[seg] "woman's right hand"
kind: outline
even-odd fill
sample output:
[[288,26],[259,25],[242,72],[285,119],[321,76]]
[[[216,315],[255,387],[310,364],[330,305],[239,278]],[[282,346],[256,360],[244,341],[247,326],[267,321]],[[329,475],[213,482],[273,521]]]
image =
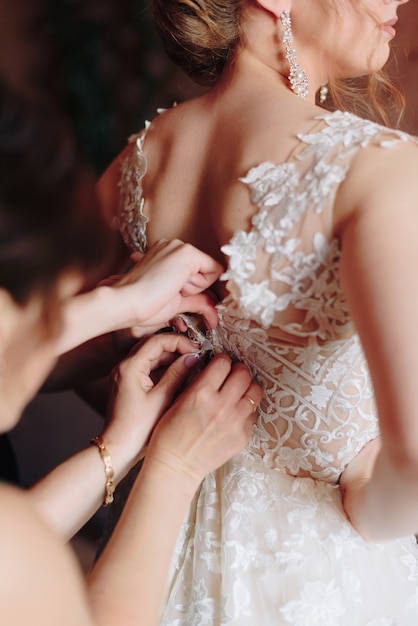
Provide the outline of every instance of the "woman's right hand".
[[[108,625],[117,622],[121,605],[125,616],[137,616],[137,624],[159,624],[169,568],[180,529],[195,494],[203,478],[242,449],[248,441],[255,418],[253,410],[262,397],[262,390],[251,381],[250,374],[243,364],[232,365],[227,355],[217,355],[196,377],[165,412],[154,429],[142,467],[132,487],[117,525],[104,551],[89,576],[89,587],[92,609],[97,620],[102,619]],[[181,357],[166,370],[182,364],[185,357]],[[153,387],[156,392],[162,380]]]
[[244,448],[249,440],[252,428],[255,422],[255,409],[263,394],[262,389],[251,380],[250,374],[246,367],[240,363],[233,365],[226,355],[221,354],[216,356],[186,389],[159,421],[151,438],[145,460],[146,465],[158,463],[165,465],[169,470],[178,474],[184,484],[190,485],[191,491],[195,490],[206,475],[220,466]]
[[217,325],[217,315],[213,300],[206,292],[222,273],[223,267],[209,255],[191,245],[178,240],[159,240],[145,253],[135,252],[131,257],[131,261],[134,265],[126,274],[110,277],[100,284],[111,286],[117,293],[117,306],[122,317],[119,321],[118,329],[130,329],[133,335],[138,338],[151,333],[169,324],[172,319],[180,313],[198,313],[203,316],[208,327],[212,328]]
[[[153,457],[163,458],[174,468],[178,460],[181,466],[179,471],[190,469],[199,482],[207,473],[220,465],[244,447],[248,441],[254,420],[254,408],[263,396],[260,387],[251,381],[250,373],[243,364],[232,365],[230,358],[223,354],[216,356],[211,362],[189,385],[173,403],[198,360],[197,346],[186,337],[175,333],[163,333],[151,337],[134,348],[126,359],[119,364],[114,373],[114,386],[107,423],[102,434],[114,459],[116,475],[120,477],[142,456],[150,435],[156,429],[152,441]],[[166,370],[157,383],[153,381],[153,372],[162,367]]]

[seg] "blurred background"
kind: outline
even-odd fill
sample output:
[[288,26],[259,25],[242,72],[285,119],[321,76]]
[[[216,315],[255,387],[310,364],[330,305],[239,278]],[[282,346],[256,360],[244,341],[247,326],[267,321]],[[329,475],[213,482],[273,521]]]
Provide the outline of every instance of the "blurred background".
[[[142,128],[145,120],[155,117],[157,108],[171,106],[173,102],[184,100],[198,92],[197,88],[167,60],[148,17],[146,0],[4,0],[0,0],[0,74],[20,90],[36,97],[53,101],[70,119],[81,150],[98,177],[125,145],[128,136]],[[27,409],[21,422],[11,434],[10,440],[16,464],[13,469],[14,479],[25,487],[31,485],[62,460],[87,444],[101,430],[102,416],[91,409],[73,392],[38,394]],[[396,40],[392,46],[396,56],[389,65],[391,77],[405,90],[407,105],[401,128],[418,136],[418,42],[416,35],[418,24],[418,4],[410,2],[401,8]],[[105,510],[101,510],[73,541],[84,568],[89,568],[104,522]]]
[[165,57],[148,16],[146,0],[16,0],[12,3],[5,0],[0,0],[0,74],[6,74],[16,87],[52,100],[69,116],[86,156],[99,175],[125,144],[127,136],[143,126],[144,119],[154,116],[157,108],[171,105],[173,100],[187,98],[193,91],[193,86]]

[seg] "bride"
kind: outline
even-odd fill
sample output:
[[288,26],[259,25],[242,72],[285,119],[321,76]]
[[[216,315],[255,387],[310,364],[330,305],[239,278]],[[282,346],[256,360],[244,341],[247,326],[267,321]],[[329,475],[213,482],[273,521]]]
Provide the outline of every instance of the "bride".
[[[185,521],[172,565],[162,625],[413,626],[418,612],[418,553],[414,535],[418,530],[418,416],[416,386],[418,374],[418,295],[416,271],[418,264],[418,146],[414,138],[386,126],[395,96],[380,71],[388,59],[401,0],[153,0],[151,4],[157,28],[169,56],[196,81],[209,87],[204,94],[164,112],[135,137],[107,171],[98,188],[107,220],[117,224],[130,250],[144,250],[160,238],[179,238],[200,248],[224,265],[223,279],[217,285],[219,328],[207,334],[216,352],[219,347],[245,363],[265,390],[256,428],[246,449],[204,480]],[[353,78],[368,75],[368,95],[360,94]],[[356,115],[353,106],[367,112],[372,121]]]

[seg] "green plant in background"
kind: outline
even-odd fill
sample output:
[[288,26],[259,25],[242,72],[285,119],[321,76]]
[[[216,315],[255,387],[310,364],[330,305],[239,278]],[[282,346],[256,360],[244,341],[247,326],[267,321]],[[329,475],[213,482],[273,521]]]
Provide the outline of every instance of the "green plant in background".
[[51,58],[50,83],[57,99],[70,117],[83,152],[97,173],[101,173],[123,147],[129,135],[143,127],[144,120],[155,116],[157,107],[167,107],[177,100],[187,98],[193,91],[189,83],[166,58],[148,15],[146,0],[44,0],[46,8],[42,32],[52,51]]

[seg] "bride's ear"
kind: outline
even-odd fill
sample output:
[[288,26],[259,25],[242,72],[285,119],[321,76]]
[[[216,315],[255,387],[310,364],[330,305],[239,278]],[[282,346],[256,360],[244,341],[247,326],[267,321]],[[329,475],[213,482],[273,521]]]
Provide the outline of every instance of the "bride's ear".
[[291,0],[256,0],[257,4],[267,11],[271,13],[277,18],[279,18],[281,14],[285,11],[291,11],[291,4],[292,4]]

